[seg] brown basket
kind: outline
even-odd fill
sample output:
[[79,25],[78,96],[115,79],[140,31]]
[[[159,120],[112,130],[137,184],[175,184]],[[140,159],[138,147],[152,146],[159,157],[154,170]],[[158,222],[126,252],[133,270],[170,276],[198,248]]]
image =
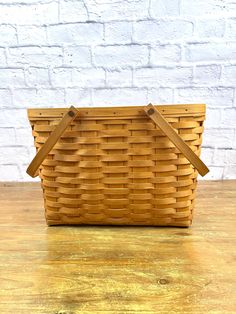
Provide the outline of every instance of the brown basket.
[[45,203],[45,214],[48,225],[71,224],[157,225],[161,226],[191,226],[198,171],[202,176],[207,173],[208,169],[199,158],[205,114],[205,105],[176,105],[154,106],[150,104],[142,107],[91,108],[49,109],[28,109],[28,115],[33,131],[37,153],[26,172],[34,177],[38,172],[41,179]]

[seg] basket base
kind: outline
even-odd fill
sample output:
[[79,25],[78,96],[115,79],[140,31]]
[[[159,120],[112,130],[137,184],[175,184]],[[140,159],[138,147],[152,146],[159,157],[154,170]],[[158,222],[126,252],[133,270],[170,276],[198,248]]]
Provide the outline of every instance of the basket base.
[[161,223],[142,223],[125,223],[127,224],[121,223],[106,223],[102,222],[78,223],[71,221],[70,223],[61,221],[55,221],[47,219],[46,220],[47,224],[49,227],[58,226],[111,226],[116,227],[114,226],[121,227],[169,227],[173,227],[188,228],[192,225],[192,221],[190,220],[182,222],[177,222],[169,224]]

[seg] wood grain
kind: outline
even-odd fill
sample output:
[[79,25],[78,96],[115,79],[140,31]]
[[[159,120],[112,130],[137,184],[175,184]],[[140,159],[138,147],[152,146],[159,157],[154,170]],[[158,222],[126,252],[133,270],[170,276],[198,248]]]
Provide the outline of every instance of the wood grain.
[[42,191],[39,184],[1,184],[0,189],[0,202],[1,206],[0,227],[1,234],[0,249],[0,312],[4,314],[16,313],[23,314],[29,313],[40,314],[111,313],[218,313],[236,313],[236,267],[235,263],[236,219],[236,181],[214,182],[204,182],[199,182],[195,211],[195,219],[191,228],[129,227],[90,226],[64,227],[47,227],[44,218]]

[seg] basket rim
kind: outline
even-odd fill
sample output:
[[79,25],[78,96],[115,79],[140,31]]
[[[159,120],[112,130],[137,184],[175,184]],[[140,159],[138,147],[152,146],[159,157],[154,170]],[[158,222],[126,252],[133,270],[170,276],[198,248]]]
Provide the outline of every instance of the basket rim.
[[[116,106],[112,107],[76,107],[76,109],[80,111],[79,117],[126,117],[128,118],[134,116],[144,116],[146,115],[143,109],[147,106],[121,106],[117,107]],[[196,115],[205,115],[206,109],[206,104],[198,104],[194,103],[190,104],[154,104],[158,111],[159,111],[164,115],[178,116],[179,114],[187,116]],[[60,118],[70,109],[65,107],[61,108],[48,108],[27,108],[28,118]]]

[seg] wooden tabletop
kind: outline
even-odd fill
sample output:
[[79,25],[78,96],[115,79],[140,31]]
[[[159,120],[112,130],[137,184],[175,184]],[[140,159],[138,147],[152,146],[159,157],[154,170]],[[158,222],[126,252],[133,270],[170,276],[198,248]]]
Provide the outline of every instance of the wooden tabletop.
[[44,220],[42,192],[38,183],[30,184],[0,184],[0,313],[35,314],[116,313],[120,314],[127,313],[196,313],[236,313],[236,181],[212,182],[201,182],[199,184],[193,226],[189,228],[178,228],[85,226],[73,227],[47,227]]

